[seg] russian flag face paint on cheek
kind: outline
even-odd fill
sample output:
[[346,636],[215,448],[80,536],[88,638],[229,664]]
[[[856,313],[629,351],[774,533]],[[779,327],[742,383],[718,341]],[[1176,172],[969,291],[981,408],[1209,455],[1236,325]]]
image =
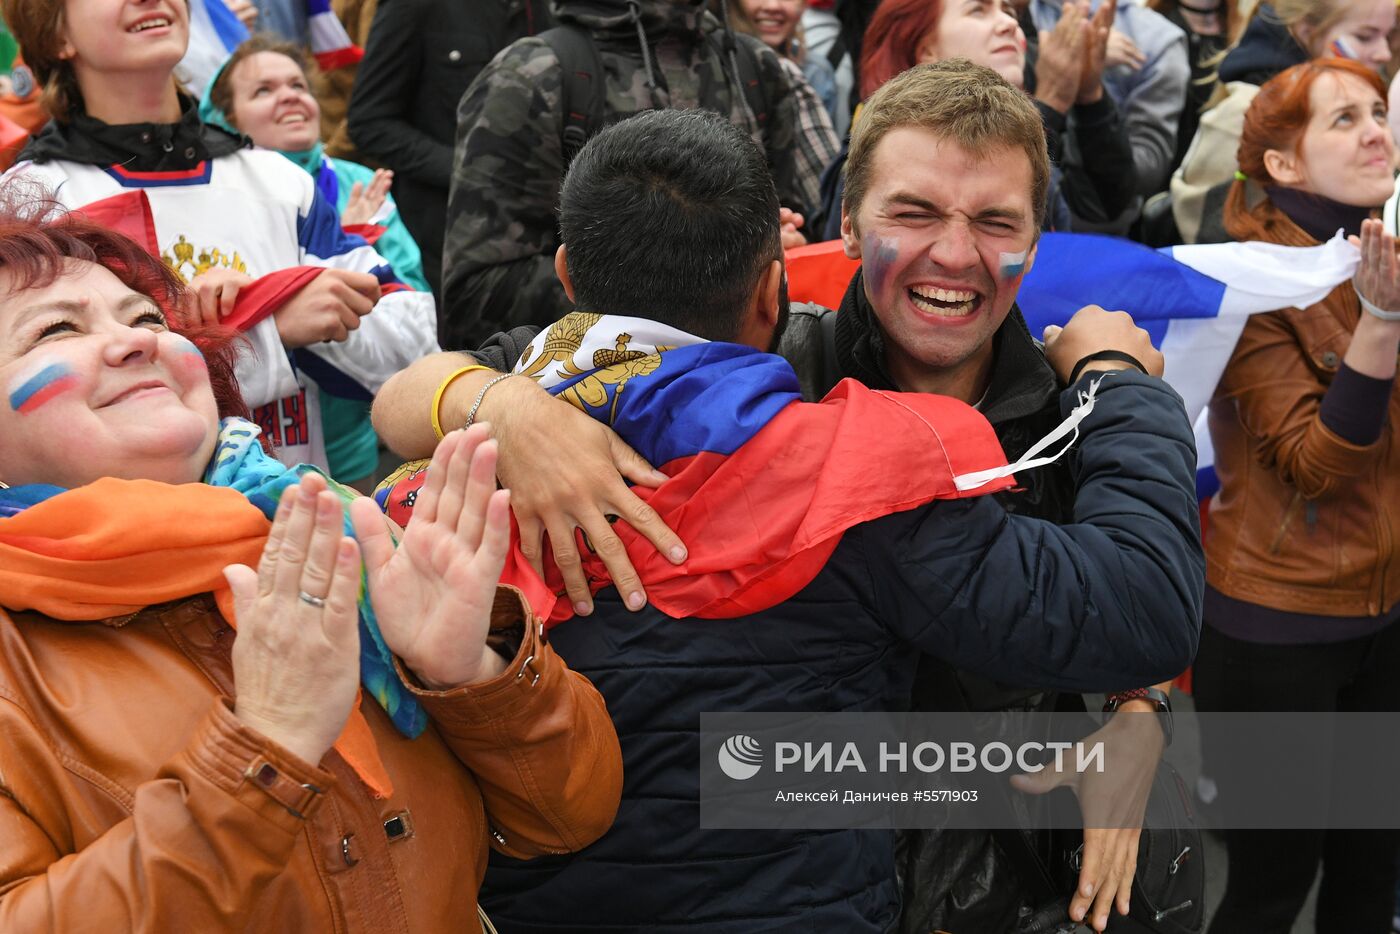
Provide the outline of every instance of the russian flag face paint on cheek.
[[30,414],[53,399],[77,386],[80,378],[65,364],[52,362],[41,364],[21,374],[9,386],[9,402],[11,409],[21,414]]
[[865,270],[874,291],[878,293],[882,290],[892,266],[899,257],[899,241],[895,238],[879,237],[869,233],[864,239],[862,245],[862,254]]
[[202,353],[196,345],[181,335],[172,333],[167,336],[172,342],[172,348],[178,361],[188,369],[202,372],[207,370],[207,364]]
[[1024,272],[1030,250],[1025,250],[1018,253],[1009,253],[1003,252],[999,254],[999,268],[1000,274],[1003,279],[1015,278]]

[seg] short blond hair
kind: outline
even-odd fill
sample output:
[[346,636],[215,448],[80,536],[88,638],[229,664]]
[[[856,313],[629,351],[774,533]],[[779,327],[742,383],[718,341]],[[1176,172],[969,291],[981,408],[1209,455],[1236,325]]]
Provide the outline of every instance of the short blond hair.
[[1025,152],[1032,171],[1031,197],[1037,229],[1043,225],[1047,210],[1050,164],[1041,116],[1028,95],[1008,83],[994,71],[960,58],[915,66],[886,82],[863,104],[852,129],[844,176],[843,208],[853,219],[869,186],[875,150],[882,139],[894,128],[917,127],[954,141],[973,154],[985,154],[994,149],[1007,147]]

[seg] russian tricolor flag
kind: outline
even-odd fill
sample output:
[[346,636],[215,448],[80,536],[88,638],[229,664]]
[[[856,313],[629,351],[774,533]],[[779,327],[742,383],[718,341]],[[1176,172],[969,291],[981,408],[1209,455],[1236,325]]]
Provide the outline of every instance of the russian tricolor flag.
[[[616,352],[622,363],[599,368],[590,364],[598,354],[576,345],[566,364],[573,377],[545,387],[606,424],[671,479],[654,489],[634,489],[686,543],[689,557],[681,567],[673,565],[626,523],[615,526],[654,606],[672,617],[730,618],[763,610],[794,596],[820,572],[847,529],[862,522],[942,499],[966,498],[1005,490],[1013,484],[1002,449],[989,423],[972,407],[946,396],[875,392],[852,380],[844,380],[820,404],[802,402],[794,370],[783,359],[735,344],[702,342],[649,353]],[[516,546],[501,580],[522,587],[535,610],[552,625],[572,616],[561,576],[550,561],[542,583]],[[375,498],[392,520],[406,524],[424,475],[421,463],[404,467],[380,486]],[[579,536],[584,568],[594,592],[610,585],[605,566]],[[532,346],[534,360],[562,341],[547,331]],[[613,329],[622,340],[636,334],[638,319],[614,319],[627,327]],[[560,469],[568,469],[568,450],[557,451]]]
[[329,71],[358,63],[364,57],[363,49],[354,43],[331,8],[329,0],[307,0],[308,25],[311,49],[321,71]]
[[[1064,325],[1077,309],[1090,304],[1128,312],[1152,337],[1165,359],[1165,378],[1182,397],[1195,427],[1199,458],[1198,493],[1204,502],[1217,488],[1205,410],[1250,314],[1314,304],[1354,275],[1360,253],[1339,234],[1326,244],[1304,248],[1253,242],[1180,246],[1156,250],[1119,238],[1087,234],[1047,233],[1040,238],[1034,264],[1023,280],[1017,300],[1033,335],[1040,335],[1046,325]],[[845,258],[839,241],[788,251],[791,298],[836,308],[858,263]]]
[[1204,503],[1218,488],[1213,466],[1213,452],[1206,424],[1206,409],[1250,314],[1315,304],[1355,273],[1360,253],[1340,235],[1320,246],[1303,248],[1254,242],[1176,246],[1158,251],[1118,238],[1079,234],[1047,234],[1042,237],[1034,267],[1022,284],[1018,301],[1033,334],[1039,335],[1047,324],[1064,324],[1077,309],[1089,303],[1130,313],[1138,325],[1148,331],[1165,359],[1164,377],[1182,397],[1194,426],[1198,451],[1198,494]]
[[[764,610],[793,596],[816,577],[850,526],[934,501],[982,495],[1011,487],[1011,477],[996,478],[974,489],[959,489],[958,478],[1006,466],[1005,457],[990,424],[971,407],[949,397],[882,393],[845,379],[819,404],[802,402],[795,374],[783,359],[731,343],[704,343],[665,350],[655,371],[631,377],[619,393],[614,385],[591,386],[580,395],[602,390],[608,400],[585,411],[610,422],[619,435],[671,479],[654,490],[635,488],[688,546],[688,561],[675,567],[625,523],[616,528],[646,586],[651,604],[673,618],[731,618]],[[546,567],[546,591],[526,589],[533,605],[552,625],[573,616],[567,599],[545,608],[563,588],[562,578],[551,564]],[[611,584],[601,560],[583,546],[584,567],[594,591]],[[503,580],[528,582],[533,575],[516,548]],[[597,376],[586,373],[549,390],[563,396]]]
[[[229,9],[223,0],[189,0],[190,24],[189,45],[177,72],[186,89],[197,97],[201,94],[237,47],[249,38],[250,32]],[[363,57],[363,50],[352,41],[327,0],[306,0],[307,30],[311,49],[321,71],[329,71],[358,63]]]

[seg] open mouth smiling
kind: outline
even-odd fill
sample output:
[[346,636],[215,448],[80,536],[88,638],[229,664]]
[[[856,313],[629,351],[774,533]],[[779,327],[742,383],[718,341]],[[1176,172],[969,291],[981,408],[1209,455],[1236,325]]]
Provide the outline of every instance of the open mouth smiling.
[[169,19],[163,16],[159,16],[143,20],[134,25],[127,30],[128,33],[137,33],[151,29],[168,27],[172,24]]
[[952,318],[969,316],[980,306],[982,298],[977,292],[969,290],[935,288],[924,286],[914,286],[907,290],[910,299],[917,308],[929,315]]

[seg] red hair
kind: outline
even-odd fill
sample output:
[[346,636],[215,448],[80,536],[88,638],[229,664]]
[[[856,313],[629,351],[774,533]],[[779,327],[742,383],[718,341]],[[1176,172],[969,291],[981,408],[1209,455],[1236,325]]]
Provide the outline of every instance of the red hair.
[[[1338,78],[1347,75],[1360,79],[1375,90],[1382,102],[1386,101],[1386,87],[1377,72],[1358,62],[1337,57],[1326,57],[1311,60],[1286,69],[1262,85],[1246,112],[1237,155],[1239,170],[1247,178],[1268,188],[1274,184],[1265,165],[1265,154],[1270,150],[1286,152],[1296,148],[1312,116],[1311,93],[1313,87],[1322,76],[1330,74]],[[1235,179],[1225,203],[1224,218],[1226,229],[1236,239],[1258,238],[1259,232],[1251,222],[1246,204],[1244,180]]]
[[927,36],[936,30],[942,10],[941,0],[883,0],[868,25],[862,41],[862,53],[860,65],[860,91],[862,98],[867,98],[887,81],[917,64],[919,47]]
[[237,332],[223,327],[187,327],[180,309],[185,286],[178,276],[134,241],[75,213],[64,213],[52,203],[35,202],[23,205],[0,204],[0,269],[10,276],[9,287],[14,290],[45,287],[63,274],[64,261],[71,259],[95,263],[108,269],[129,289],[152,298],[167,316],[171,329],[193,341],[204,356],[219,416],[251,418],[236,381],[235,364],[238,355]]

